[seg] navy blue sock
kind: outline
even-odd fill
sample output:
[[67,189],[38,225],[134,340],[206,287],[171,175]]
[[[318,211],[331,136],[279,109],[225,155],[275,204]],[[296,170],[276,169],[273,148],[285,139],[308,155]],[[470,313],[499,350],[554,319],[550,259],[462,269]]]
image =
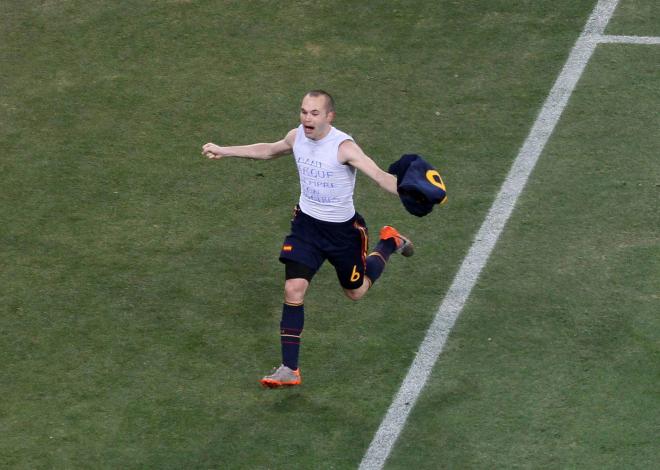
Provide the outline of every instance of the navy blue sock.
[[379,241],[374,250],[367,258],[366,263],[366,268],[365,275],[371,280],[372,286],[381,275],[389,258],[396,249],[396,244],[393,238],[387,238],[389,239]]
[[285,302],[283,305],[282,318],[280,325],[280,335],[282,355],[282,363],[286,366],[294,370],[298,368],[298,360],[301,337],[304,325],[304,308],[303,304],[290,304]]

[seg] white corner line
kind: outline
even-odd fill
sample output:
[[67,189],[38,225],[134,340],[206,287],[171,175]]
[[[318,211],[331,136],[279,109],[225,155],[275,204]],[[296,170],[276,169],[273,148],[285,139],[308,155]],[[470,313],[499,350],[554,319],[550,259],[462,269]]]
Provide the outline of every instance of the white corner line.
[[604,35],[595,37],[599,43],[607,43],[612,44],[616,43],[621,44],[631,44],[652,45],[656,45],[660,44],[660,37],[654,36],[637,36],[615,35]]
[[506,223],[541,153],[553,131],[574,89],[598,43],[594,38],[602,35],[620,0],[599,0],[584,27],[535,121],[482,225],[477,234],[429,328],[407,373],[360,464],[360,470],[371,470],[382,469],[406,422],[408,417],[428,379],[455,322],[460,314]]

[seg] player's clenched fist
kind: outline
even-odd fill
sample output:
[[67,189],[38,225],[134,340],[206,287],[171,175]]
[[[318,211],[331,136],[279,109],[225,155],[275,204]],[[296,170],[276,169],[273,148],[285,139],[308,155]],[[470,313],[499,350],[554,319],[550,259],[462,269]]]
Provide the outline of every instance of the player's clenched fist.
[[224,156],[222,152],[221,147],[212,143],[208,143],[203,146],[202,150],[202,154],[210,159],[218,159]]

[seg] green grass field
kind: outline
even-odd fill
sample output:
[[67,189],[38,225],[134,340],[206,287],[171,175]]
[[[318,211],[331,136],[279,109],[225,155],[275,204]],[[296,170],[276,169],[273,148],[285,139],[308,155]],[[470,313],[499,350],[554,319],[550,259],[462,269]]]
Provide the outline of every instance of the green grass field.
[[[292,2],[7,0],[0,3],[0,389],[0,465],[9,468],[146,468],[345,469],[359,464],[475,234],[596,1],[492,1]],[[612,44],[598,46],[391,456],[386,468],[650,468],[659,460],[660,386],[660,245],[658,237],[660,49],[657,45]],[[199,153],[204,142],[235,144],[277,140],[297,124],[298,101],[309,88],[326,88],[339,104],[336,126],[350,133],[383,168],[407,151],[423,154],[441,170],[449,191],[449,203],[424,219],[415,218],[363,176],[358,177],[357,206],[375,235],[382,224],[393,224],[412,237],[418,250],[412,259],[394,259],[372,293],[357,304],[344,299],[329,265],[317,275],[306,299],[306,322],[301,358],[304,386],[290,390],[261,390],[256,381],[279,361],[278,331],[284,272],[277,258],[299,190],[294,162],[206,161]],[[622,0],[607,32],[630,35],[660,36],[660,11],[653,0]]]

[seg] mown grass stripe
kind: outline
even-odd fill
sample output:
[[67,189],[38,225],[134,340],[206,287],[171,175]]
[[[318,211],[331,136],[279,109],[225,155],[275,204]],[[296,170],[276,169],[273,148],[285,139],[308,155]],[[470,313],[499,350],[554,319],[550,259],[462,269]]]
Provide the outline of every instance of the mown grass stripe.
[[618,0],[599,0],[586,23],[520,151],[517,156],[473,243],[434,318],[409,370],[362,460],[359,469],[382,469],[406,422],[409,414],[426,383],[456,320],[460,314],[508,219],[541,153],[553,131],[570,97],[618,4]]

